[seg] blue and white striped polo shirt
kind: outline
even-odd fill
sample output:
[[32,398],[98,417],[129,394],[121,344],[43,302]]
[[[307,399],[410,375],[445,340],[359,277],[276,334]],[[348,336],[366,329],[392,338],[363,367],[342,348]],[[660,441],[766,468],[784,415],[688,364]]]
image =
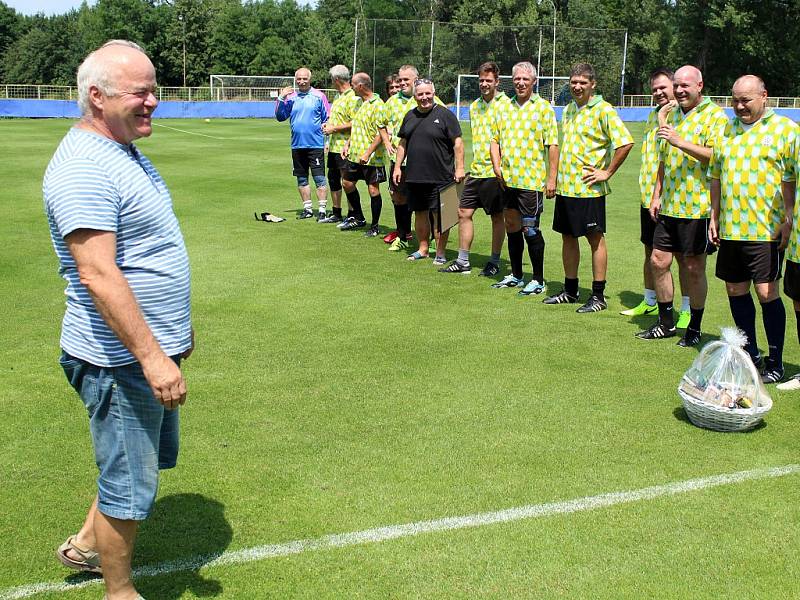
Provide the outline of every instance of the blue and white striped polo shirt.
[[46,170],[43,187],[45,211],[48,219],[52,241],[60,264],[59,272],[66,281],[66,310],[62,325],[61,348],[68,353],[98,366],[119,366],[136,361],[100,316],[87,289],[80,282],[76,264],[63,238],[78,228],[116,232],[116,263],[129,283],[147,323],[163,351],[170,356],[179,354],[191,347],[190,274],[187,252],[166,184],[151,163],[132,144],[127,146],[85,130],[72,128],[62,140]]

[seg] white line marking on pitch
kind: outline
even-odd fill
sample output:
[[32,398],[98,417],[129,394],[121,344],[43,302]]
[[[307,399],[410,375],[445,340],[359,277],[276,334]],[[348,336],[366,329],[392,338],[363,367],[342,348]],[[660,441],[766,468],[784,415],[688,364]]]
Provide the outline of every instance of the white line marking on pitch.
[[229,138],[212,136],[207,134],[192,132],[153,122],[152,125],[179,132],[191,135],[195,135],[218,140],[225,140]]
[[[341,534],[327,535],[323,537],[255,547],[208,556],[197,556],[134,569],[133,578],[149,577],[209,567],[247,563],[265,559],[292,555],[313,551],[384,541],[438,531],[447,531],[583,511],[684,493],[753,480],[781,477],[800,472],[800,464],[790,464],[780,467],[764,468],[706,477],[643,488],[636,490],[609,493],[559,502],[523,506],[492,512],[445,518],[377,528]],[[64,592],[102,583],[102,579],[91,579],[75,583],[60,582],[31,584],[0,591],[0,600],[8,600],[25,598],[41,593]]]

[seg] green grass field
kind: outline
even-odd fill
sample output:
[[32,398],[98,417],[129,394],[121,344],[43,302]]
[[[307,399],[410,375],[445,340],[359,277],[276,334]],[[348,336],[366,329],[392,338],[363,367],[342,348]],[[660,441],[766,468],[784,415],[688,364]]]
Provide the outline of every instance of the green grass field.
[[[638,238],[638,148],[615,178],[608,205],[609,311],[578,316],[570,306],[546,307],[539,297],[521,298],[512,290],[492,290],[484,278],[440,275],[429,261],[411,265],[379,240],[294,218],[299,204],[290,169],[287,126],[270,121],[160,121],[152,137],[139,144],[168,182],[191,256],[197,351],[185,365],[190,397],[183,411],[180,467],[164,473],[155,514],[141,527],[134,566],[154,568],[135,580],[148,600],[187,598],[800,598],[800,488],[797,475],[764,478],[621,503],[613,506],[338,547],[308,545],[259,560],[246,560],[248,549],[370,529],[630,491],[715,475],[799,463],[800,395],[777,392],[765,425],[747,435],[703,431],[687,422],[675,388],[696,354],[669,341],[641,342],[632,335],[651,320],[628,320],[617,312],[640,301],[642,250]],[[85,411],[57,364],[63,289],[42,209],[41,180],[46,164],[70,123],[65,120],[1,120],[4,143],[0,219],[4,251],[0,259],[0,299],[7,318],[0,332],[0,535],[5,544],[0,571],[0,597],[93,598],[102,596],[101,586],[71,575],[55,560],[54,549],[79,526],[94,494],[95,473]],[[704,326],[707,341],[731,322],[723,286],[712,276]],[[557,292],[562,276],[559,239],[548,230],[545,272]],[[481,268],[490,250],[488,219],[477,214],[473,263]],[[787,301],[787,372],[800,370],[794,315]],[[252,212],[266,210],[288,218],[283,224],[257,223]],[[590,285],[588,247],[582,245],[581,293]],[[240,561],[196,567],[216,555],[239,551]],[[386,191],[383,224],[393,223]],[[166,563],[183,560],[193,569],[177,570]],[[553,204],[546,204],[544,222],[549,230]],[[638,141],[642,126],[630,124]]]

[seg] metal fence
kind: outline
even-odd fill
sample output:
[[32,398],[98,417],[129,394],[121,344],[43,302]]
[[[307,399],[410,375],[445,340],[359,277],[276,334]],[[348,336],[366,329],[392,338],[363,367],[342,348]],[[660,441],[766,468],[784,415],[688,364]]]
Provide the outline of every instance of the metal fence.
[[[213,95],[210,87],[158,87],[155,94],[159,101],[234,101],[238,102],[259,101],[274,101],[278,96],[279,88],[242,88],[236,87],[214,88]],[[77,87],[69,86],[11,84],[0,84],[0,99],[76,100],[78,96]],[[335,94],[335,90],[327,89],[321,89],[331,101]]]
[[[655,106],[651,95],[624,95],[622,107],[646,107]],[[768,97],[768,106],[774,108],[800,108],[800,98],[792,97]],[[732,107],[732,101],[730,96],[705,96],[720,106],[725,107]]]

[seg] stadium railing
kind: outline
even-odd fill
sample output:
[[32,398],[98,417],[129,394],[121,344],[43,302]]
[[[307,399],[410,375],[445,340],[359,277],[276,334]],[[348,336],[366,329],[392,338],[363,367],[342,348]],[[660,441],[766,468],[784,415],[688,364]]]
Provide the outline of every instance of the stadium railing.
[[[627,108],[634,107],[649,107],[654,105],[651,95],[624,95],[622,106]],[[789,108],[796,109],[800,108],[800,98],[794,97],[768,97],[768,106],[775,108]],[[706,96],[721,107],[732,107],[731,96]]]
[[[277,97],[279,92],[278,88],[229,88],[215,89],[213,99],[210,87],[174,87],[164,86],[157,88],[156,95],[159,101],[232,101],[236,102],[257,101],[274,101]],[[30,84],[0,84],[0,98],[4,99],[69,100],[77,100],[78,94],[76,86],[41,85]],[[334,97],[336,92],[331,89],[321,89],[331,101]]]

